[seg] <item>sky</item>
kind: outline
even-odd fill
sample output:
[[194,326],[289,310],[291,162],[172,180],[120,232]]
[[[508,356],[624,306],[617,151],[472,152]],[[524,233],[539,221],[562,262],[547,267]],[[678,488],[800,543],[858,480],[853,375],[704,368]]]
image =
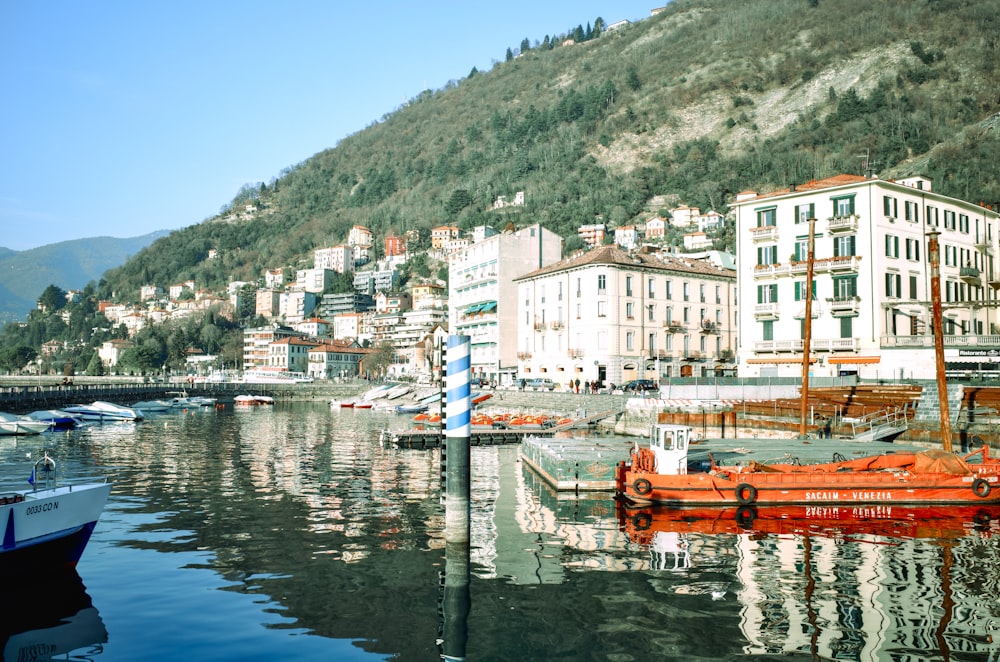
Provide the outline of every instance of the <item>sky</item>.
[[269,182],[288,169],[361,130],[427,89],[436,90],[467,76],[473,67],[485,72],[528,37],[532,43],[602,18],[605,23],[646,18],[664,0],[508,0],[504,3],[293,0],[289,2],[156,0],[147,1],[0,0],[0,246],[18,251],[67,240],[103,236],[126,238],[190,226],[216,215],[246,183]]

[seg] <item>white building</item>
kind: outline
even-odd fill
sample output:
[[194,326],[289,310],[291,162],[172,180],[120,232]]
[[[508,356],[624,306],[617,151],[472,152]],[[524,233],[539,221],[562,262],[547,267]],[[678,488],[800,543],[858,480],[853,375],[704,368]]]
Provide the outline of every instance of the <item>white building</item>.
[[627,253],[616,246],[604,246],[569,258],[517,278],[517,342],[519,378],[546,377],[565,387],[570,380],[598,381],[603,387],[639,378],[658,379],[669,377],[717,375],[732,370],[731,360],[736,342],[736,275],[733,270],[720,268],[705,260],[696,260],[659,252]]
[[815,375],[857,374],[866,378],[935,379],[928,253],[928,232],[939,231],[945,361],[948,368],[998,369],[997,289],[1000,283],[996,269],[998,213],[983,207],[933,192],[929,179],[917,177],[896,181],[841,175],[761,195],[751,191],[739,194],[733,206],[736,219],[740,309],[739,375],[743,376],[800,375],[804,348],[806,278],[810,217],[815,217],[810,357]]
[[318,249],[314,251],[314,262],[313,267],[316,269],[330,269],[339,273],[345,273],[353,271],[354,266],[353,251],[351,247],[344,245],[340,245],[331,247]]
[[517,372],[517,344],[510,341],[517,333],[517,288],[512,285],[516,277],[556,262],[561,257],[563,238],[536,224],[517,230],[493,235],[452,255],[449,260],[449,333],[469,335],[471,339],[471,363],[474,376],[511,384]]

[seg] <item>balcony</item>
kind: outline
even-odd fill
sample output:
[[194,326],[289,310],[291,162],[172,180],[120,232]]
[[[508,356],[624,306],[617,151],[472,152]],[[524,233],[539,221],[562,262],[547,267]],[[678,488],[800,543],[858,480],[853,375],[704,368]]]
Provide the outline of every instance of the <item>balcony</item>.
[[660,349],[658,350],[650,350],[649,355],[649,359],[657,359],[664,360],[672,357],[672,352],[668,350]]
[[754,242],[773,241],[777,241],[778,237],[778,230],[777,226],[762,226],[760,227],[752,227],[750,230]]
[[584,350],[580,349],[568,349],[567,354],[569,358],[582,358],[584,355]]
[[771,302],[769,303],[761,303],[755,304],[754,311],[755,318],[759,320],[774,320],[779,318],[779,306],[777,302]]
[[544,322],[535,322],[534,327],[535,332],[540,332],[545,330],[546,326]]
[[857,233],[859,222],[859,217],[855,214],[845,216],[833,217],[828,222],[828,232],[831,234],[852,233]]
[[530,359],[532,355],[531,354],[530,352],[518,352],[516,357],[520,360],[526,360]]
[[551,330],[558,331],[564,329],[564,323],[561,321],[552,321],[549,326]]
[[828,271],[831,273],[858,273],[861,256],[839,256],[815,261],[815,272],[820,273]]
[[979,286],[981,285],[981,273],[979,269],[971,266],[965,266],[960,268],[960,272],[959,276],[962,281],[968,285]]
[[[853,352],[858,350],[858,340],[854,338],[813,338],[810,343],[810,352],[837,352],[842,351]],[[758,353],[797,352],[801,353],[804,347],[804,341],[800,339],[793,339],[789,340],[769,340],[753,342],[753,351]]]
[[690,361],[699,361],[705,358],[702,352],[695,350],[688,350],[683,353],[683,360]]
[[860,310],[860,298],[856,296],[847,296],[843,297],[836,297],[827,299],[832,316],[839,317],[855,316],[859,314]]
[[706,319],[701,322],[701,332],[707,334],[711,334],[718,333],[718,329],[716,324],[713,320]]
[[687,328],[681,322],[674,320],[664,321],[662,326],[670,333],[678,333],[683,331]]

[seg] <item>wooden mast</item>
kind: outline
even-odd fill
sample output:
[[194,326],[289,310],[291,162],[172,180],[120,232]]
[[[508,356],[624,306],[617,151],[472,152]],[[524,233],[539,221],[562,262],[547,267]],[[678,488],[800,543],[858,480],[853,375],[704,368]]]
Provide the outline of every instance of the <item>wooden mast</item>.
[[808,218],[809,227],[807,257],[807,272],[804,292],[805,302],[805,312],[803,342],[802,379],[800,406],[799,431],[799,438],[806,438],[806,426],[808,402],[811,335],[811,330],[814,260],[814,229],[816,218]]
[[949,407],[947,393],[947,384],[944,361],[942,312],[940,280],[940,252],[938,239],[941,233],[936,228],[927,232],[932,309],[932,325],[934,341],[936,377],[939,401],[939,407],[941,418],[941,435],[943,451],[952,452],[952,444]]

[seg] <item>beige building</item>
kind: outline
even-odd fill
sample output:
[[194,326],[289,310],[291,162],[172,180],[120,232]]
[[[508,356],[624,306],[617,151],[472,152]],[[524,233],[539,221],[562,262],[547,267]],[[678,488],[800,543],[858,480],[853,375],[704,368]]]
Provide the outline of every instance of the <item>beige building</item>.
[[733,370],[731,361],[736,343],[736,273],[716,266],[707,261],[651,251],[628,253],[613,244],[579,254],[516,278],[518,378],[548,378],[565,387],[570,380],[597,381],[603,386],[623,383],[629,380],[724,374]]
[[[939,232],[945,368],[989,371],[1000,376],[1000,331],[997,324],[998,256],[998,212],[932,191],[931,180],[919,176],[894,181],[853,175],[841,175],[763,194],[750,191],[740,193],[732,206],[736,220],[740,310],[739,375],[746,376],[801,376],[804,346],[806,295],[812,289],[810,358],[816,376],[858,375],[865,378],[935,379],[928,234]],[[806,286],[810,217],[814,218],[813,287]]]

